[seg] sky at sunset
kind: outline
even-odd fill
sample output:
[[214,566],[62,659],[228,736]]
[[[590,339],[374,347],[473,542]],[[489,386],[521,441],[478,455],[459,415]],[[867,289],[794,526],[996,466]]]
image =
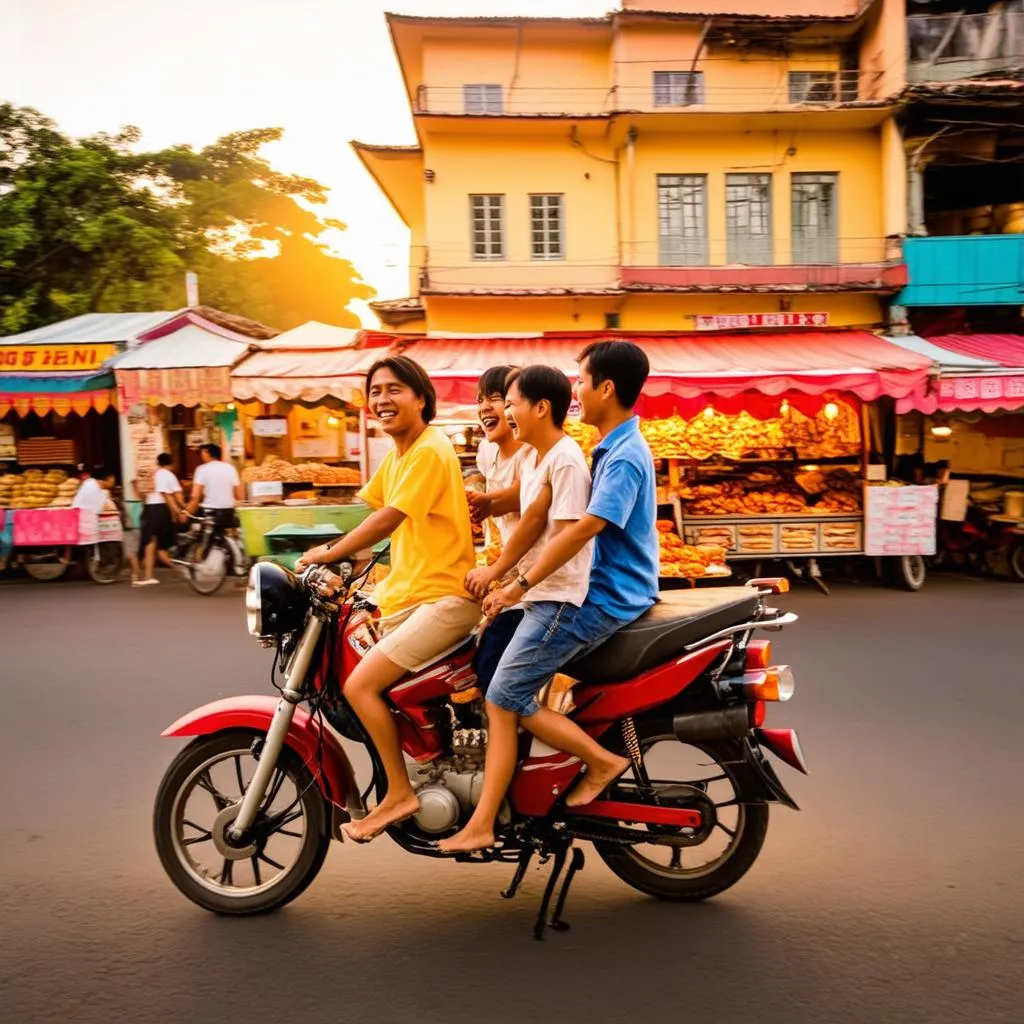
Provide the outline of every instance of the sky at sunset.
[[[499,4],[480,0],[77,0],[0,0],[0,99],[40,109],[73,136],[113,130],[127,123],[141,127],[146,149],[184,142],[199,147],[229,131],[277,125],[287,130],[283,142],[265,151],[277,168],[314,177],[332,188],[328,212],[350,225],[338,246],[384,299],[407,294],[407,232],[348,147],[349,139],[398,144],[415,142],[407,101],[382,14],[387,9],[418,15],[595,15],[615,6],[614,0],[508,0]],[[366,308],[359,309],[367,324],[376,322]]]

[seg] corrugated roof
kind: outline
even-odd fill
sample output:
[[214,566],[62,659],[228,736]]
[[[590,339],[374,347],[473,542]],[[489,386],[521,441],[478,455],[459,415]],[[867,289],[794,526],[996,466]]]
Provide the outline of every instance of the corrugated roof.
[[1000,364],[990,359],[977,358],[948,349],[916,335],[906,336],[886,336],[887,340],[900,347],[933,360],[941,370],[979,370],[997,368]]
[[23,345],[77,343],[130,343],[142,335],[179,315],[182,311],[170,311],[115,313],[95,313],[85,314],[49,325],[13,335],[0,337],[0,345]]
[[216,334],[189,321],[173,332],[144,343],[114,360],[113,365],[117,371],[160,369],[174,369],[212,367],[230,367],[240,361],[254,346],[253,340],[240,335],[224,336],[228,333],[222,329]]

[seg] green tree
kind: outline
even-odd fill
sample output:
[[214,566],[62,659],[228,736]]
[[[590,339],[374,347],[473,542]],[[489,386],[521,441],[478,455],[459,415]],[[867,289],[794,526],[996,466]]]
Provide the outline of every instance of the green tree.
[[198,273],[202,301],[285,329],[312,319],[347,326],[359,325],[349,302],[374,296],[350,262],[333,254],[325,240],[345,226],[313,211],[326,200],[327,189],[315,180],[276,172],[260,154],[262,147],[282,137],[280,128],[233,133],[198,151],[183,145],[156,152],[138,152],[139,132],[131,128],[78,140],[69,139],[48,119],[33,110],[0,103],[0,333],[10,333],[85,312],[173,308],[182,304],[184,270]]

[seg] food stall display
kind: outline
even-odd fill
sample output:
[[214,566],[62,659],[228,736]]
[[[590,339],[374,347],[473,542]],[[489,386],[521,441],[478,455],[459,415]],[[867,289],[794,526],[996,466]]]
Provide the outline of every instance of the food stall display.
[[684,544],[676,531],[676,523],[672,520],[658,519],[657,524],[660,554],[659,576],[663,579],[681,579],[696,580],[714,576],[728,576],[729,572],[725,565],[726,550],[718,545],[694,545]]
[[0,507],[18,509],[58,508],[71,506],[80,481],[70,477],[63,469],[30,469],[20,474],[8,473],[0,477]]

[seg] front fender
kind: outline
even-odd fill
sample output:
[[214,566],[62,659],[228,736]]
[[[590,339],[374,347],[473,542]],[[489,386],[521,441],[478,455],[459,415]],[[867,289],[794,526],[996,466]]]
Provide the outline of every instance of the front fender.
[[[350,760],[335,735],[324,728],[302,708],[297,708],[286,739],[286,744],[299,755],[312,774],[325,798],[336,806],[344,808],[351,814],[362,811],[362,804]],[[202,736],[233,729],[247,729],[266,734],[278,704],[278,699],[267,695],[249,695],[221,699],[195,709],[168,726],[160,735],[167,737]],[[322,755],[318,757],[318,748],[322,739]]]

